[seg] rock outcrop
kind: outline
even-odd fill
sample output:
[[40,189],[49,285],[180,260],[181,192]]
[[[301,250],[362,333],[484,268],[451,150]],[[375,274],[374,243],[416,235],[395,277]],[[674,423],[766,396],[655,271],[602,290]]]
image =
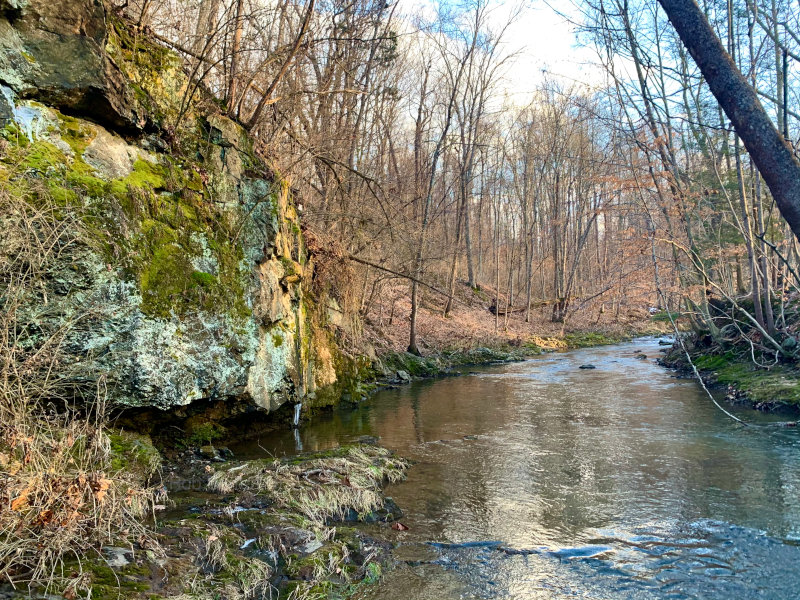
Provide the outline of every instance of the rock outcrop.
[[[102,375],[115,402],[129,406],[179,407],[201,399],[242,398],[270,411],[290,400],[327,403],[337,400],[347,383],[336,373],[359,368],[337,348],[327,316],[327,300],[310,295],[315,263],[307,251],[288,184],[272,173],[254,153],[248,135],[238,124],[217,113],[213,99],[205,97],[184,73],[180,58],[137,33],[97,0],[0,0],[0,182],[10,198],[35,206],[50,206],[70,212],[80,225],[73,244],[49,267],[43,290],[31,290],[24,317],[31,323],[64,322],[70,325],[62,346],[75,365],[75,376],[91,383]],[[20,216],[10,202],[0,215],[0,229],[12,227]],[[0,256],[16,253],[13,239],[0,240]]]

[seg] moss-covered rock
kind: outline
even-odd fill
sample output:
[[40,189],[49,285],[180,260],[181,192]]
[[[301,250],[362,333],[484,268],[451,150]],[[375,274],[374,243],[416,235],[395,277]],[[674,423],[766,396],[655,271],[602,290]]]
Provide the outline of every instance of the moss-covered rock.
[[[44,0],[28,0],[19,3],[16,10],[7,10],[0,12],[0,84],[21,97],[34,97],[51,105],[75,114],[90,115],[99,122],[127,130],[137,130],[147,125],[147,115],[125,80],[125,74],[106,52],[106,45],[109,39],[107,11],[104,3],[91,0],[63,0],[59,2]],[[4,111],[8,115],[14,108],[6,96],[0,103],[7,105]]]
[[125,472],[132,473],[144,481],[151,479],[159,470],[162,462],[162,458],[159,452],[154,446],[151,439],[145,435],[124,431],[117,431],[109,435],[111,451],[111,467],[114,472]]
[[[346,386],[338,383],[336,339],[325,331],[327,320],[308,296],[314,273],[288,187],[259,160],[244,128],[216,112],[207,97],[186,95],[189,86],[178,57],[93,1],[81,0],[53,3],[31,0],[17,13],[0,14],[0,38],[10,42],[0,53],[0,83],[4,102],[0,183],[18,200],[78,222],[78,239],[53,269],[49,289],[30,293],[30,319],[69,320],[80,315],[81,325],[70,332],[66,345],[80,367],[80,377],[88,381],[105,376],[114,401],[129,406],[177,407],[202,399],[244,398],[269,411],[290,400],[314,399],[317,388],[329,387],[325,403],[336,402]],[[84,118],[88,101],[104,104],[91,121]],[[56,57],[72,52],[69,62],[56,66]],[[19,58],[31,42],[31,61]],[[83,75],[62,74],[65,65]],[[44,48],[42,40],[52,40],[52,48]],[[46,295],[47,311],[39,310]]]

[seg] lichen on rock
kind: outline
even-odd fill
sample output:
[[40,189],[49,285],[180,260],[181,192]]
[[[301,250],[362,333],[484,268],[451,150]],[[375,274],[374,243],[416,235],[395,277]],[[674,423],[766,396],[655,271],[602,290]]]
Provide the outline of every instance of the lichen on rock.
[[[271,411],[290,400],[297,401],[337,389],[335,336],[319,333],[328,326],[326,312],[310,300],[309,287],[314,275],[289,187],[255,155],[249,135],[239,124],[215,112],[215,104],[204,97],[187,98],[189,82],[176,55],[129,28],[125,22],[92,0],[68,0],[58,3],[30,0],[0,12],[0,145],[0,183],[7,192],[33,205],[76,215],[85,236],[56,262],[46,290],[31,298],[30,318],[63,319],[80,315],[79,324],[70,330],[65,345],[88,382],[103,376],[114,401],[120,405],[169,409],[199,400],[237,398]],[[45,315],[35,305],[44,298],[48,305]]]

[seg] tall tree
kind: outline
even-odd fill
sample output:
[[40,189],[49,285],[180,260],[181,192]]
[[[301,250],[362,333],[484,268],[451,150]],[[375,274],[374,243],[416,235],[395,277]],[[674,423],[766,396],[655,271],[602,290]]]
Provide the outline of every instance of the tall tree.
[[756,92],[749,84],[725,49],[700,8],[694,0],[658,0],[671,21],[683,43],[699,67],[711,91],[730,120],[768,186],[782,215],[789,225],[796,238],[800,239],[800,163],[794,155],[791,148],[769,117],[759,100]]

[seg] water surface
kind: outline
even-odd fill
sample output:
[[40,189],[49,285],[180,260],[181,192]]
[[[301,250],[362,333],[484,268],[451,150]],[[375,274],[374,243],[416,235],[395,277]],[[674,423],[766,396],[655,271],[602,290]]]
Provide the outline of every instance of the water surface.
[[[717,410],[695,382],[681,379],[654,363],[659,349],[656,340],[641,340],[628,344],[549,355],[524,362],[477,370],[465,376],[416,383],[380,393],[362,405],[320,417],[296,433],[288,431],[236,450],[240,455],[283,454],[323,449],[370,435],[380,437],[380,443],[415,461],[407,480],[387,490],[404,511],[409,532],[391,532],[402,567],[390,573],[365,597],[387,599],[538,598],[799,598],[800,589],[800,433],[793,429],[743,428]],[[776,418],[742,408],[736,413],[747,421],[764,422]],[[593,370],[577,368],[587,362],[597,366]]]

